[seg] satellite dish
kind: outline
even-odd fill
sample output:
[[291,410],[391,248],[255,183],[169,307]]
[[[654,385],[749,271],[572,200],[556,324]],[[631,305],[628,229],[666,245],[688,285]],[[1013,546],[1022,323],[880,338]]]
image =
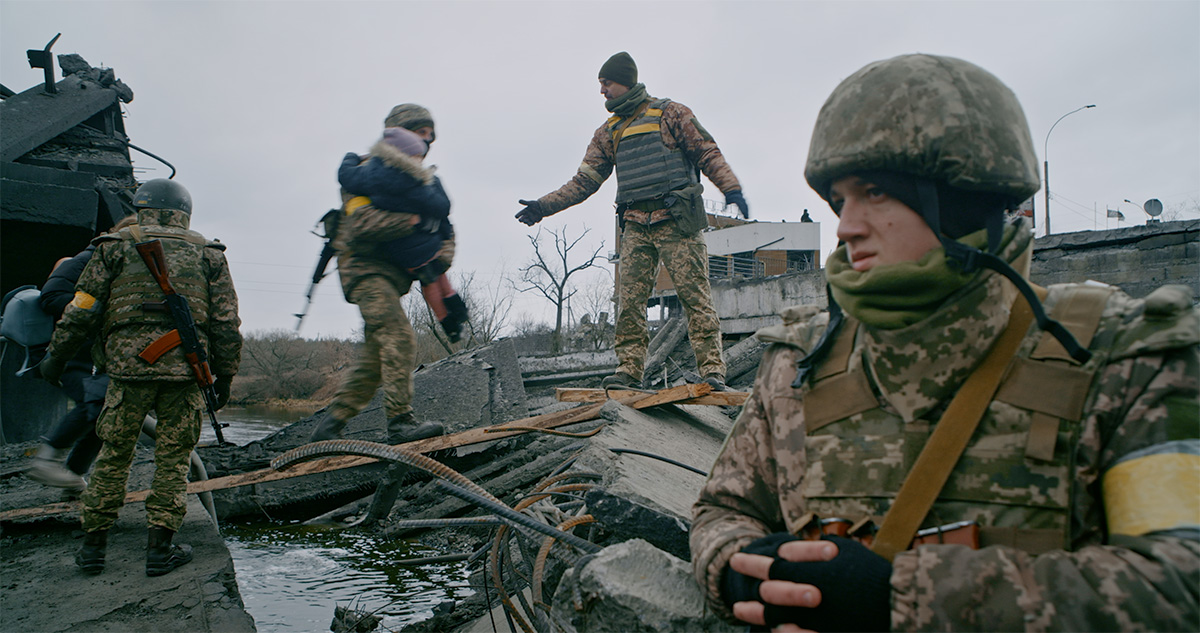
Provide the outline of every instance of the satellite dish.
[[1147,214],[1153,217],[1160,215],[1163,210],[1163,206],[1160,200],[1156,199],[1151,199],[1146,201],[1143,207]]

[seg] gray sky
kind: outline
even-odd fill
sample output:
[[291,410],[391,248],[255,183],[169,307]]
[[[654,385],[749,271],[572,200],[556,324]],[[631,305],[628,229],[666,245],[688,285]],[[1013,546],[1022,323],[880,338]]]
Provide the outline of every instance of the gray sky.
[[[18,92],[40,82],[42,71],[29,69],[24,54],[62,32],[54,53],[78,53],[94,66],[108,66],[136,92],[125,122],[132,142],[173,162],[196,204],[192,227],[227,244],[246,331],[293,327],[321,241],[308,233],[318,216],[338,203],[336,169],[345,151],[363,152],[380,136],[383,117],[394,104],[411,101],[427,106],[436,118],[438,137],[430,155],[451,197],[458,238],[457,271],[473,271],[481,284],[499,285],[531,256],[526,227],[513,219],[518,199],[542,196],[572,177],[594,129],[607,118],[595,75],[608,56],[623,49],[633,56],[649,92],[688,104],[716,139],[744,187],[754,219],[796,221],[805,207],[822,226],[822,261],[835,244],[836,217],[802,179],[815,114],[839,81],[869,62],[915,51],[961,57],[985,67],[1010,86],[1022,101],[1040,159],[1049,129],[1061,116],[1089,103],[1098,105],[1061,120],[1050,137],[1051,223],[1055,233],[1117,226],[1104,209],[1120,209],[1130,225],[1145,223],[1140,204],[1152,197],[1191,220],[1200,206],[1200,2],[251,2],[0,2],[0,82]],[[613,178],[593,198],[542,223],[576,233],[589,226],[591,247],[613,248]],[[323,281],[302,334],[344,336],[361,325],[357,311],[343,300],[335,277]],[[552,322],[548,302],[523,294],[512,314]],[[134,153],[141,180],[170,173],[151,159]],[[1039,236],[1043,230],[1043,193],[1037,193]],[[721,199],[708,181],[705,196]]]

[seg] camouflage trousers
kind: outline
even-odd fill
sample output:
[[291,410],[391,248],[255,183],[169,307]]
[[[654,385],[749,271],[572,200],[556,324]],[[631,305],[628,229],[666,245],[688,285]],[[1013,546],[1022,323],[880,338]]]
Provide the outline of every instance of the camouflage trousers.
[[384,406],[387,419],[412,411],[413,388],[412,377],[416,361],[416,348],[415,333],[401,305],[401,294],[384,276],[372,275],[357,282],[348,299],[359,307],[364,323],[364,342],[354,367],[335,396],[329,408],[330,415],[337,420],[346,421],[358,414],[370,401],[381,384],[384,392]]
[[146,415],[152,411],[156,412],[158,423],[154,458],[155,469],[150,493],[145,502],[148,524],[177,532],[186,514],[186,488],[190,454],[199,440],[204,402],[197,385],[191,381],[126,381],[112,378],[105,396],[104,406],[96,425],[96,432],[104,442],[95,464],[91,480],[82,497],[82,528],[87,532],[109,529],[115,523],[126,494],[127,482],[136,444]]
[[699,233],[689,234],[679,230],[676,220],[647,225],[627,221],[622,233],[618,294],[619,308],[615,326],[615,349],[619,363],[617,371],[641,380],[648,344],[646,304],[655,283],[659,262],[662,262],[675,286],[676,293],[688,319],[688,332],[700,375],[716,374],[724,378],[726,369],[722,354],[722,342],[719,319],[713,304],[708,272],[708,259],[705,241]]

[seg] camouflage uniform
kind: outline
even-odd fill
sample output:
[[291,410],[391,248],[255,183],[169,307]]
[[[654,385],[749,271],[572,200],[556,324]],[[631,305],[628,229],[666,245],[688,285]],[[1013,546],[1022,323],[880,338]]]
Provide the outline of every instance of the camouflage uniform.
[[[1200,621],[1200,320],[1189,287],[1167,286],[1138,301],[1111,287],[1067,283],[1050,287],[1042,304],[1072,335],[1050,334],[1048,322],[1030,324],[967,445],[920,527],[977,521],[982,549],[930,543],[895,555],[887,579],[885,613],[892,630],[1195,630]],[[771,345],[764,354],[752,393],[720,453],[693,512],[691,543],[694,571],[715,610],[731,618],[720,594],[731,556],[767,533],[801,533],[812,516],[863,521],[885,515],[950,403],[999,338],[1026,283],[1033,237],[1027,220],[1006,229],[996,221],[1004,208],[939,207],[940,184],[1021,201],[1038,189],[1037,164],[1024,115],[1013,93],[982,68],[950,58],[911,54],[869,65],[846,80],[830,96],[815,126],[805,178],[828,201],[831,182],[871,169],[910,175],[923,192],[915,210],[938,238],[949,261],[952,249],[990,263],[914,322],[861,324],[852,309],[840,329],[829,327],[830,317],[808,306],[785,310],[784,323],[757,334]],[[940,215],[1008,236],[983,250],[938,229]],[[830,258],[831,288],[856,302],[837,269],[849,268],[844,246]],[[797,382],[797,366],[814,348],[823,350],[810,371]],[[1076,342],[1092,354],[1069,353]],[[829,591],[860,591],[843,583]]]
[[[96,250],[76,285],[76,295],[56,327],[49,354],[67,358],[99,329],[101,343],[92,352],[98,368],[107,371],[111,381],[96,431],[104,442],[91,481],[83,497],[82,525],[87,533],[109,529],[123,503],[130,464],[145,415],[153,409],[158,417],[154,480],[146,505],[149,525],[177,531],[186,513],[185,492],[189,455],[199,438],[204,402],[180,347],[168,352],[152,365],[137,356],[142,350],[175,327],[168,312],[143,310],[143,302],[160,302],[164,297],[134,247],[135,234],[128,229],[95,239]],[[189,301],[201,343],[208,352],[211,371],[220,380],[231,380],[239,368],[242,341],[236,295],[222,245],[188,229],[189,215],[179,210],[140,209],[137,227],[147,239],[161,239],[172,283]]]
[[[379,244],[407,236],[412,233],[421,216],[415,214],[383,211],[369,205],[357,205],[355,197],[343,193],[343,215],[334,244],[338,252],[338,272],[346,300],[358,306],[364,321],[364,343],[355,366],[335,396],[329,410],[331,417],[343,422],[356,415],[370,400],[382,384],[387,419],[412,412],[411,404],[413,396],[412,373],[416,365],[415,334],[401,304],[401,297],[409,291],[414,280],[399,267],[373,255]],[[448,267],[452,262],[455,244],[452,237],[443,242],[438,258]]]
[[[648,340],[645,307],[661,260],[670,275],[689,321],[689,334],[701,376],[715,374],[723,378],[725,374],[719,323],[712,300],[707,265],[707,249],[697,226],[686,230],[678,226],[679,220],[660,200],[631,204],[623,212],[620,283],[618,294],[619,309],[615,326],[616,350],[620,364],[617,371],[641,380]],[[740,184],[715,142],[687,106],[668,100],[661,109],[661,134],[663,145],[669,150],[678,150],[724,194],[741,190]],[[615,116],[596,130],[575,176],[565,185],[537,200],[546,217],[583,201],[596,192],[611,174],[617,162],[611,128],[622,123],[622,119]],[[697,187],[691,203],[702,204]]]
[[[1037,410],[995,399],[922,527],[973,519],[988,527],[1035,528],[1063,531],[1066,547],[1039,557],[1006,545],[974,550],[956,546],[925,546],[896,556],[892,579],[892,630],[1074,630],[1188,629],[1197,626],[1196,579],[1200,569],[1200,544],[1167,530],[1200,524],[1195,508],[1200,489],[1194,471],[1182,479],[1158,481],[1180,489],[1155,501],[1185,500],[1179,510],[1157,508],[1170,519],[1153,527],[1158,533],[1115,533],[1107,503],[1135,492],[1101,491],[1107,473],[1145,453],[1196,449],[1200,321],[1187,293],[1169,286],[1146,300],[1134,300],[1117,291],[1108,300],[1091,346],[1093,361],[1077,369],[1090,375],[1080,419],[1060,421],[1052,461],[1038,460],[1023,454]],[[877,405],[810,430],[804,400],[811,387],[793,389],[797,362],[825,327],[826,318],[798,308],[784,314],[786,323],[758,333],[761,339],[774,343],[765,353],[752,394],[716,462],[696,506],[691,534],[694,569],[714,608],[729,617],[720,597],[720,575],[731,555],[755,539],[772,532],[798,532],[807,512],[853,520],[885,513],[948,401],[1008,318],[997,274],[985,290],[968,293],[934,317],[958,316],[936,332],[923,323],[895,332],[879,333],[860,326],[849,369],[877,377],[870,388]],[[1044,335],[1034,324],[1017,355],[1029,359]],[[1066,294],[1066,286],[1054,286],[1046,303],[1050,309]],[[1064,399],[1054,385],[1042,385],[1045,399]],[[1139,493],[1151,494],[1156,482],[1146,481]],[[1156,509],[1142,504],[1152,518]]]

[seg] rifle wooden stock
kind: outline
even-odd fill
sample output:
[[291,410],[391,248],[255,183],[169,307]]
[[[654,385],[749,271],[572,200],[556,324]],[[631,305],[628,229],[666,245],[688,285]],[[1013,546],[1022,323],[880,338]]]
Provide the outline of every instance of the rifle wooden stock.
[[174,347],[168,339],[173,332],[177,340],[176,345],[183,347],[184,357],[191,369],[205,401],[208,415],[219,444],[227,444],[221,429],[226,425],[218,421],[216,416],[217,400],[212,373],[208,363],[206,352],[200,342],[195,322],[186,298],[177,293],[170,281],[167,263],[161,240],[155,239],[134,244],[136,249],[165,296],[165,302],[176,328],[157,340],[138,356],[151,362],[145,355],[157,352],[154,361]]

